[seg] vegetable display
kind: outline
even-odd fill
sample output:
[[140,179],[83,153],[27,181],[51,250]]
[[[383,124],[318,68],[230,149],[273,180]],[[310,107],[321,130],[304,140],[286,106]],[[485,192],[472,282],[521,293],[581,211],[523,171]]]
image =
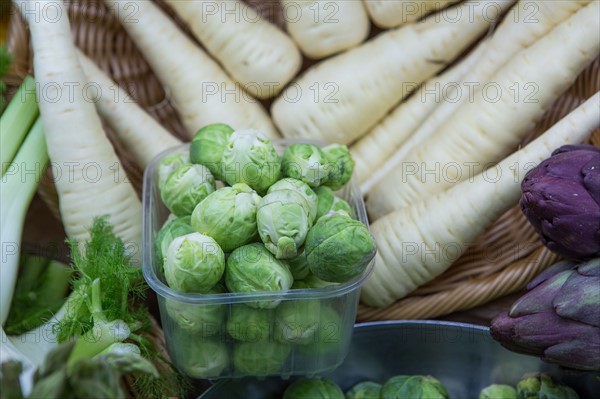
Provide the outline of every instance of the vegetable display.
[[[2,12],[12,3],[11,35],[27,24],[23,41],[10,39],[0,53],[0,117],[0,205],[2,257],[0,261],[0,386],[6,398],[185,397],[189,378],[204,379],[305,375],[289,383],[283,399],[322,398],[449,398],[445,376],[401,374],[379,382],[354,380],[343,389],[323,376],[341,363],[349,347],[360,298],[366,317],[388,314],[384,308],[422,287],[423,298],[409,298],[409,308],[429,296],[434,302],[450,298],[431,290],[447,282],[437,278],[474,247],[479,261],[482,238],[507,229],[509,219],[528,238],[539,236],[536,249],[511,260],[491,261],[470,270],[452,269],[452,284],[478,285],[483,277],[492,288],[475,300],[481,302],[528,285],[526,293],[491,322],[491,335],[505,347],[580,372],[600,372],[600,149],[597,142],[600,102],[595,76],[600,54],[599,1],[587,0],[557,2],[512,0],[412,2],[401,0],[283,1],[273,9],[258,1],[162,0],[108,0],[86,12],[62,0],[1,0]],[[479,393],[479,399],[578,398],[577,392],[547,374],[529,374],[511,386],[495,376]],[[65,229],[69,265],[25,253],[37,218],[36,191]],[[496,279],[537,256],[564,259],[537,275],[523,273],[516,284]],[[160,324],[149,313],[143,276],[156,295]],[[450,300],[436,314],[474,305]],[[126,79],[152,78],[140,91]],[[114,47],[133,52],[131,57],[115,58]],[[528,225],[509,211],[518,203]],[[551,262],[546,258],[536,260],[536,271]],[[550,123],[567,109],[571,112],[551,127]],[[142,193],[139,197],[140,172],[144,172]],[[81,22],[80,16],[103,18]],[[496,240],[506,250],[507,239]]]
[[546,361],[559,364],[565,367],[583,370],[600,370],[600,316],[598,309],[600,302],[600,257],[580,264],[568,261],[559,262],[543,272],[528,284],[528,292],[515,302],[508,311],[500,314],[491,322],[491,335],[507,348],[519,352],[540,356]]
[[564,257],[582,260],[600,256],[600,148],[590,145],[573,145],[560,147],[554,151],[550,157],[528,172],[522,183],[523,196],[520,201],[520,206],[524,214],[541,237],[543,243],[551,250]]

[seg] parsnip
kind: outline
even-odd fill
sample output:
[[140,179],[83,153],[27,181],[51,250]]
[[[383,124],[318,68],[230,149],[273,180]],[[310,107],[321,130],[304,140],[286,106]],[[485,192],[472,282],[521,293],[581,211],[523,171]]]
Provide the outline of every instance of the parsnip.
[[313,59],[319,59],[353,47],[364,41],[369,33],[370,24],[368,16],[361,1],[301,0],[283,0],[283,9],[287,29],[304,54]]
[[375,220],[386,214],[418,200],[435,194],[462,180],[472,177],[510,153],[531,129],[557,97],[569,87],[578,75],[600,52],[600,35],[589,34],[590,31],[600,32],[600,2],[592,2],[564,21],[549,33],[531,46],[521,51],[491,78],[490,82],[475,92],[473,102],[466,102],[445,121],[428,140],[414,147],[408,156],[377,183],[370,191],[367,202],[370,217]]
[[433,12],[448,6],[461,0],[438,0],[434,1],[394,0],[363,0],[366,9],[370,17],[374,24],[382,28],[387,29],[397,27],[401,25],[415,21]]
[[173,104],[179,113],[191,139],[198,129],[210,123],[226,123],[235,128],[256,128],[272,138],[278,138],[276,130],[263,107],[228,76],[219,65],[181,31],[169,17],[162,12],[154,2],[143,0],[104,0],[132,38],[172,97]]
[[132,155],[139,167],[144,169],[153,158],[161,152],[182,142],[172,135],[147,113],[122,89],[105,74],[88,58],[82,52],[78,52],[79,61],[90,83],[96,86],[99,91],[95,104],[100,115],[114,131],[118,138]]
[[376,173],[382,164],[397,152],[399,148],[439,105],[447,102],[453,102],[461,96],[459,85],[463,78],[480,58],[485,49],[486,40],[484,40],[464,59],[457,64],[440,75],[432,78],[416,89],[410,97],[400,104],[365,135],[349,148],[355,163],[354,173],[361,186],[362,193],[368,192],[369,186],[369,178]]
[[196,37],[234,79],[242,85],[244,89],[255,97],[263,99],[277,95],[299,70],[302,62],[301,54],[293,40],[277,27],[265,20],[251,7],[239,0],[165,0],[188,25]]
[[[491,21],[481,14],[483,7],[490,1],[478,1],[455,6],[462,16],[455,20],[437,20],[432,15],[423,22],[404,26],[399,29],[385,32],[361,46],[322,62],[313,67],[283,92],[272,106],[272,114],[276,124],[286,138],[306,138],[348,144],[364,134],[415,87],[435,74],[448,64],[465,49],[490,26]],[[513,0],[493,2],[507,9]],[[474,10],[469,17],[469,9]]]
[[[521,0],[510,10],[489,41],[485,51],[476,64],[460,83],[461,95],[457,96],[456,101],[446,102],[437,107],[392,156],[385,160],[380,168],[373,170],[368,180],[361,185],[362,193],[367,193],[384,177],[390,174],[394,169],[401,167],[401,163],[415,146],[422,143],[439,129],[442,125],[463,103],[468,101],[470,97],[469,93],[470,87],[486,84],[492,75],[519,51],[529,46],[590,1],[539,1]],[[536,13],[531,15],[532,9]]]
[[497,164],[493,172],[484,172],[447,190],[394,212],[374,222],[371,226],[378,248],[374,271],[362,289],[361,296],[364,303],[373,306],[384,307],[403,297],[419,286],[441,274],[483,233],[505,212],[518,201],[520,194],[520,184],[527,171],[549,156],[553,150],[563,145],[580,143],[595,129],[600,126],[600,91],[534,141]]
[[67,234],[70,238],[83,241],[88,238],[88,229],[95,217],[107,214],[115,232],[128,246],[134,256],[139,258],[141,249],[141,204],[131,184],[127,182],[124,170],[103,130],[93,103],[84,96],[87,80],[79,63],[76,49],[73,43],[67,11],[62,1],[50,0],[13,0],[27,21],[31,31],[35,77],[38,89],[37,95],[48,151],[55,175],[55,182],[58,192],[61,217]]

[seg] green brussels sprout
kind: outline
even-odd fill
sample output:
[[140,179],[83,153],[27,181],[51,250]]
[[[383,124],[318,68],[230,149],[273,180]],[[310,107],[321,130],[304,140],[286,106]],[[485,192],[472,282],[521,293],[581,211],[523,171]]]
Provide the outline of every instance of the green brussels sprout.
[[328,163],[328,176],[324,184],[330,187],[334,190],[339,190],[351,179],[355,164],[352,158],[347,146],[336,144],[331,144],[322,148],[323,153],[324,153]]
[[172,171],[168,177],[161,191],[161,198],[168,209],[177,216],[184,216],[191,215],[196,205],[202,201],[206,196],[215,191],[215,182],[214,178],[210,172],[205,166],[196,164],[185,164]]
[[382,387],[381,394],[381,399],[448,399],[449,396],[443,384],[432,376],[421,376],[417,375],[413,376],[404,375],[400,375],[388,379]]
[[167,220],[158,232],[155,239],[155,247],[156,255],[162,267],[167,250],[170,244],[174,239],[183,235],[189,234],[195,232],[191,225],[190,217],[188,216],[179,217],[178,218],[171,214]]
[[[169,299],[165,299],[165,307],[169,316],[181,330],[191,333],[198,334],[204,337],[211,336],[221,331],[224,322],[225,312],[224,305],[196,304],[181,302]],[[227,292],[222,284],[218,283],[206,293],[208,294],[218,294]]]
[[317,195],[318,199],[317,215],[315,219],[318,219],[330,212],[335,211],[342,210],[347,212],[351,217],[355,217],[353,210],[347,202],[341,198],[337,197],[334,193],[332,189],[326,186],[320,186],[314,190]]
[[501,384],[492,384],[481,391],[479,395],[479,399],[517,399],[517,393],[516,389],[509,385]]
[[300,280],[308,277],[310,272],[307,258],[304,250],[302,250],[297,256],[286,260],[295,282],[296,280]]
[[312,342],[319,328],[320,314],[320,302],[317,300],[293,300],[291,301],[286,301],[280,304],[275,311],[275,339],[283,343],[302,344],[306,344]]
[[307,202],[311,227],[317,217],[318,198],[314,191],[303,181],[291,178],[285,178],[280,180],[271,186],[267,192],[269,194],[275,191],[284,190],[290,190],[295,191],[302,195]]
[[237,344],[234,348],[233,363],[237,372],[244,375],[257,376],[264,376],[278,372],[282,367],[291,351],[291,346],[276,342],[263,341],[259,342],[245,342]]
[[[239,292],[284,291],[289,289],[293,282],[293,278],[286,264],[275,258],[261,243],[254,243],[235,249],[228,258],[225,273],[226,286],[230,292]],[[279,304],[279,300],[273,301],[263,301],[251,302],[246,305],[256,308],[274,308]]]
[[579,395],[571,388],[567,386],[554,381],[551,376],[543,373],[526,374],[517,384],[516,389],[518,398],[529,399],[545,398],[568,399],[579,399]]
[[380,399],[382,385],[378,383],[370,381],[364,381],[353,386],[350,390],[345,393],[345,399]]
[[317,187],[325,183],[328,177],[327,159],[320,147],[310,144],[300,143],[302,144],[291,144],[285,151],[282,160],[282,171],[284,176],[294,178],[303,181],[312,187]]
[[353,219],[342,213],[333,213],[321,217],[309,232],[305,244],[305,249],[311,272],[322,280],[334,282],[345,282],[361,274],[366,268],[375,255],[376,249],[374,240],[366,226],[361,222]]
[[255,342],[264,341],[268,339],[270,335],[270,330],[272,314],[270,310],[252,308],[243,304],[231,305],[231,312],[227,322],[227,330],[230,336],[239,341],[250,342]]
[[354,218],[354,211],[346,201],[340,197],[334,196],[334,200],[330,210],[328,213],[331,212],[345,211],[350,217]]
[[322,280],[317,277],[313,274],[309,272],[307,276],[300,280],[295,280],[292,286],[292,289],[310,289],[330,287],[332,286],[339,285],[339,283],[330,282]]
[[298,380],[289,385],[285,391],[282,399],[344,399],[344,394],[340,387],[331,380],[318,377],[306,378]]
[[191,221],[192,226],[195,231],[208,235],[214,239],[225,252],[230,252],[236,248],[254,241],[258,238],[258,233],[256,220],[257,208],[261,197],[245,183],[239,183],[229,187],[224,187],[212,193],[196,206],[192,214]]
[[224,253],[215,240],[208,236],[198,233],[192,233],[174,239],[167,251],[166,261],[164,267],[164,274],[168,285],[174,290],[185,293],[205,293],[210,291],[220,280],[224,272],[225,266]]
[[310,228],[309,207],[303,196],[292,190],[280,190],[268,194],[260,201],[257,213],[257,223],[259,235],[265,246],[269,250],[279,259],[288,259],[297,256],[298,250],[304,242]]
[[254,129],[236,131],[231,135],[223,152],[222,163],[222,172],[223,178],[228,184],[232,185],[236,183],[245,183],[261,195],[264,195],[269,187],[281,178],[281,161],[271,141],[262,133]]
[[224,343],[209,339],[205,339],[193,334],[175,329],[172,339],[174,344],[169,349],[173,351],[174,362],[182,372],[190,377],[201,379],[217,377],[229,366],[229,356],[227,347]]
[[177,151],[169,154],[162,158],[159,163],[158,168],[158,182],[159,190],[162,191],[167,179],[172,172],[179,167],[190,163],[189,153],[185,151]]
[[318,331],[314,335],[312,342],[298,347],[301,352],[309,356],[317,356],[321,357],[333,354],[339,354],[342,349],[350,343],[351,336],[345,333],[343,321],[338,312],[329,306],[322,306],[319,313]]
[[222,180],[221,167],[221,162],[224,150],[231,135],[234,131],[229,125],[220,123],[214,123],[201,128],[195,135],[190,145],[190,161],[195,164],[201,164],[207,167],[216,179]]

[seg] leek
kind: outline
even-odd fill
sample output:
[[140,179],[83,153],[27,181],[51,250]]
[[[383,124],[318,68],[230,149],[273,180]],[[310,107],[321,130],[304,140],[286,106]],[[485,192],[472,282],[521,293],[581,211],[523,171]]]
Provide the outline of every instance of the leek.
[[24,80],[3,114],[0,119],[0,158],[2,170],[2,177],[6,173],[23,141],[39,114],[35,91],[35,81],[31,76],[27,76]]
[[10,167],[10,172],[3,175],[0,184],[0,223],[2,242],[0,265],[0,321],[3,326],[7,318],[12,300],[19,264],[21,238],[25,216],[38,184],[44,172],[48,162],[48,158],[41,118],[38,118],[13,160]]

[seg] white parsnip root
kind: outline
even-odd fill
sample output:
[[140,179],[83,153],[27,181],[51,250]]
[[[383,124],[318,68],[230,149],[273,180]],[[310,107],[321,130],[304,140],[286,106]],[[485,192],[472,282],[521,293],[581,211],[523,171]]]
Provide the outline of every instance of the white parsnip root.
[[384,307],[405,296],[419,286],[431,280],[442,273],[482,234],[505,212],[518,201],[520,194],[520,184],[527,171],[551,155],[553,150],[563,145],[580,143],[600,125],[600,91],[534,141],[497,164],[493,172],[479,174],[472,179],[457,184],[448,190],[387,215],[370,225],[378,247],[374,271],[362,289],[361,296],[364,303],[371,306]]
[[[38,98],[49,156],[52,163],[59,200],[60,213],[67,234],[70,238],[83,241],[89,237],[88,228],[92,225],[94,217],[107,215],[116,235],[120,237],[132,251],[134,256],[139,257],[141,250],[141,223],[142,213],[141,204],[133,187],[126,179],[125,172],[111,144],[106,136],[93,103],[83,96],[87,80],[79,63],[76,49],[72,39],[67,10],[62,1],[50,0],[14,0],[28,22],[32,38],[35,79],[38,86]],[[47,15],[58,16],[52,19]]]
[[385,29],[394,28],[407,23],[413,22],[433,12],[441,9],[461,0],[413,1],[415,0],[362,0],[371,19],[375,25]]
[[363,42],[368,36],[370,25],[369,19],[361,1],[333,0],[283,0],[284,15],[287,29],[304,54],[313,59],[319,59],[351,48]]
[[133,157],[138,166],[143,170],[153,158],[161,152],[182,142],[171,134],[153,118],[148,114],[121,88],[103,72],[89,59],[82,52],[78,53],[80,63],[83,68],[89,82],[95,84],[99,89],[99,94],[95,104],[100,115],[108,124]]
[[[590,1],[555,1],[557,2],[521,0],[512,7],[482,50],[482,43],[478,44],[477,50],[483,53],[478,58],[477,62],[459,83],[456,96],[450,101],[444,102],[437,107],[433,111],[391,157],[385,159],[380,168],[373,169],[367,181],[361,181],[361,191],[366,194],[383,178],[391,173],[407,156],[413,148],[424,142],[438,130],[464,102],[473,101],[470,92],[472,88],[486,84],[495,72],[508,62],[516,53],[529,46],[541,37],[549,32],[558,24],[565,20]],[[364,154],[363,157],[378,159],[374,154]],[[534,10],[535,16],[531,15]]]
[[[272,114],[275,122],[286,138],[308,138],[344,144],[349,144],[366,133],[413,89],[449,64],[476,39],[490,27],[492,20],[484,18],[481,12],[488,0],[456,5],[463,17],[450,21],[429,16],[425,21],[382,33],[369,42],[318,64],[310,69],[283,93],[272,105]],[[493,1],[506,10],[514,1]],[[469,8],[474,10],[471,15],[467,12]]]
[[179,113],[191,139],[198,129],[210,123],[227,123],[235,129],[252,127],[261,131],[271,138],[277,138],[278,134],[265,110],[258,101],[247,93],[224,72],[218,64],[181,31],[171,19],[159,9],[155,2],[143,0],[104,0],[111,9],[145,57],[158,77],[172,97],[173,104]]
[[400,104],[396,108],[365,135],[351,146],[350,150],[355,162],[354,173],[361,185],[361,191],[367,194],[370,184],[369,180],[392,155],[397,154],[400,148],[405,148],[404,144],[407,139],[419,143],[428,137],[411,136],[424,122],[436,108],[447,101],[453,104],[460,95],[460,83],[480,58],[485,48],[487,40],[482,40],[475,50],[457,64],[443,73],[430,79],[412,93],[410,97]]
[[519,52],[483,86],[474,93],[474,101],[465,103],[446,120],[425,143],[421,143],[411,150],[410,154],[370,190],[367,202],[370,217],[375,220],[395,210],[444,190],[460,181],[468,178],[499,161],[517,146],[549,107],[573,82],[579,74],[600,52],[600,36],[588,33],[600,31],[600,2],[592,2],[556,27],[548,34],[529,47]]
[[302,62],[300,51],[292,39],[274,25],[264,19],[251,7],[239,0],[165,0],[188,25],[196,37],[234,79],[242,85],[244,89],[255,97],[263,99],[277,95],[299,70]]

